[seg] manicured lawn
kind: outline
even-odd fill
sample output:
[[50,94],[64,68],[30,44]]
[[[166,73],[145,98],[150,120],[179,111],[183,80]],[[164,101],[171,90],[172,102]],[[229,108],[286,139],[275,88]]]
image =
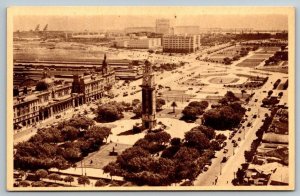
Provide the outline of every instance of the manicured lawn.
[[[131,145],[123,144],[112,143],[108,143],[108,144],[102,146],[99,151],[93,152],[95,153],[90,153],[88,156],[83,159],[82,164],[83,167],[88,167],[101,169],[105,166],[110,162],[116,161],[117,156],[109,156],[109,152],[111,152],[114,147],[116,153],[117,151],[119,155],[121,152],[130,147],[131,147]],[[81,167],[81,162],[78,162],[76,163],[77,167]]]

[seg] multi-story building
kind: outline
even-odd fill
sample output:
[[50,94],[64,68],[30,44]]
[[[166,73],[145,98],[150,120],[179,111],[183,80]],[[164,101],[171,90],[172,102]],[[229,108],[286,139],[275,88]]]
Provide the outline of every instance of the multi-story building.
[[169,34],[170,32],[170,20],[166,19],[157,19],[156,22],[156,33],[163,34]]
[[140,39],[133,39],[128,41],[128,43],[127,47],[129,48],[144,49],[150,49],[157,48],[161,46],[161,39],[159,38],[144,38]]
[[104,95],[105,91],[109,90],[115,82],[115,77],[114,72],[108,65],[105,56],[102,65],[102,72],[85,75],[82,73],[73,75],[72,82],[61,81],[56,81],[45,73],[41,81],[46,84],[48,88],[46,90],[23,93],[21,95],[14,97],[13,107],[14,115],[14,130],[24,126],[28,126],[40,121],[44,120],[54,115],[56,115],[70,108],[79,106],[86,103],[99,99]]
[[183,53],[190,53],[194,52],[199,49],[200,45],[200,35],[164,35],[162,41],[163,52]]
[[118,40],[114,42],[115,47],[122,48],[126,48],[143,49],[152,49],[156,48],[161,47],[161,38],[154,38],[140,37],[136,37],[138,38],[130,39]]

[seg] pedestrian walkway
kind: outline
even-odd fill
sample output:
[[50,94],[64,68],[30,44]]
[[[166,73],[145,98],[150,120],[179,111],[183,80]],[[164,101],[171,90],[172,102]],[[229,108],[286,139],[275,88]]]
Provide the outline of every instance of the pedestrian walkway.
[[64,170],[59,170],[55,168],[52,168],[48,170],[51,172],[58,173],[60,174],[76,176],[80,176],[84,175],[90,178],[105,179],[113,180],[118,181],[124,181],[124,178],[120,176],[110,176],[110,174],[106,174],[102,169],[88,168],[83,168],[77,167],[79,168],[72,168],[74,167]]

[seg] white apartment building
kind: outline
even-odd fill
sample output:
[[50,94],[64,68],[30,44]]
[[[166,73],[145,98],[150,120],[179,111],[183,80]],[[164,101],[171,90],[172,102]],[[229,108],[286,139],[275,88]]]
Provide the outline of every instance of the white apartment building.
[[161,38],[152,38],[142,37],[138,39],[123,40],[117,41],[116,40],[115,45],[116,47],[125,48],[143,49],[154,49],[160,47],[161,47]]
[[201,43],[200,42],[200,35],[164,35],[162,41],[163,52],[180,53],[191,53],[197,51],[199,48]]

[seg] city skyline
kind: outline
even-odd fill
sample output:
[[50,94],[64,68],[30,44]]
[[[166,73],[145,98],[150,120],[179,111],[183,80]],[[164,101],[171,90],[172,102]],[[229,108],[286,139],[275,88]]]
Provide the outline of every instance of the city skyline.
[[288,30],[288,17],[285,15],[274,14],[262,15],[208,15],[196,15],[185,16],[173,14],[168,16],[164,15],[155,15],[151,16],[145,15],[108,15],[78,16],[48,15],[43,16],[25,15],[18,15],[14,17],[14,31],[26,31],[33,30],[39,23],[42,27],[48,24],[48,30],[75,31],[96,31],[119,30],[123,30],[129,27],[155,27],[155,21],[162,18],[170,20],[171,27],[176,26],[199,26],[200,29],[212,28],[233,29],[240,29],[244,28],[256,30]]

